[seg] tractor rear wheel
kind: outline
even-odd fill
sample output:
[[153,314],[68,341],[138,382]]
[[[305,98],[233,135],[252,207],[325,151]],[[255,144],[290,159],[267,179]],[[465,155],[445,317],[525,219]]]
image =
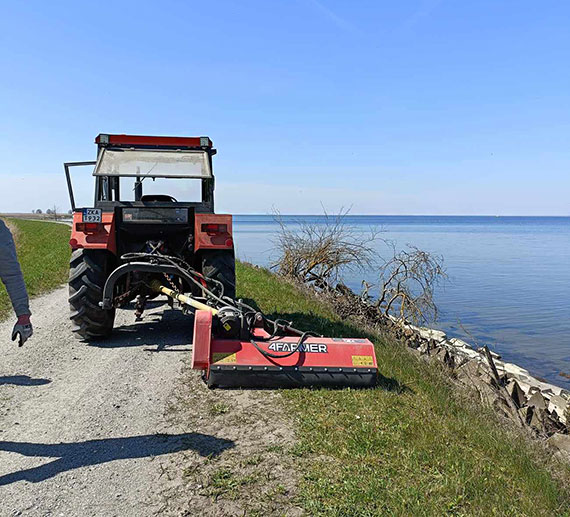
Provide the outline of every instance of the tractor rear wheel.
[[112,332],[115,314],[115,309],[105,310],[98,305],[103,296],[103,288],[109,273],[109,254],[103,250],[90,250],[78,249],[73,252],[70,262],[69,289],[70,318],[73,325],[72,331],[85,340],[108,337]]
[[202,274],[205,276],[221,282],[224,288],[224,295],[234,299],[236,295],[235,255],[233,250],[211,250],[203,253],[202,258]]

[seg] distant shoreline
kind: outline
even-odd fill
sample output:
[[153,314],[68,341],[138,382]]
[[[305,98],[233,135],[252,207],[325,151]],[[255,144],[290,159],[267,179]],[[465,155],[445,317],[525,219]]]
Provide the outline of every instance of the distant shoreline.
[[[401,220],[447,220],[483,220],[487,221],[502,220],[508,220],[512,221],[521,220],[567,220],[570,224],[570,215],[478,215],[406,215],[384,214],[348,214],[343,218],[348,222],[355,219],[384,218],[392,221]],[[54,220],[53,214],[39,214],[24,212],[0,212],[0,217],[6,217],[45,220]],[[337,214],[332,213],[327,215],[321,214],[280,214],[280,217],[289,220],[292,218],[309,218],[314,221],[329,218],[335,218]],[[272,214],[232,214],[235,219],[251,218],[269,220],[274,220],[276,216]],[[57,219],[69,219],[71,216],[67,212],[57,213]],[[224,213],[218,210],[217,213]]]
[[[440,215],[434,214],[430,215],[414,214],[355,214],[351,213],[346,215],[347,218],[358,217],[363,217],[410,218],[487,218],[510,219],[524,218],[527,219],[531,218],[536,219],[545,218],[554,219],[558,218],[563,219],[570,219],[570,215],[474,215],[448,214]],[[330,217],[334,217],[338,214],[332,213],[327,215],[319,214],[286,214],[282,213],[280,217]],[[233,213],[233,217],[267,217],[274,218],[273,214],[241,214]]]

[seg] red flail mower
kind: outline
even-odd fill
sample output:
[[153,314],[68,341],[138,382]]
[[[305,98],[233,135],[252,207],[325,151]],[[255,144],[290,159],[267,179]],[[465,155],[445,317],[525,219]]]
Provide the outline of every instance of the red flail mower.
[[[371,387],[376,384],[378,375],[374,346],[369,340],[357,338],[326,338],[309,331],[296,330],[288,320],[272,320],[236,297],[234,249],[231,214],[214,214],[214,178],[211,158],[217,153],[208,137],[162,137],[102,134],[97,137],[98,152],[96,161],[64,163],[73,213],[73,226],[70,244],[73,250],[69,282],[71,318],[75,334],[86,341],[108,338],[113,330],[115,309],[135,301],[136,317],[141,319],[147,300],[166,295],[171,306],[177,301],[184,312],[194,315],[192,367],[201,371],[208,386],[226,388],[242,387],[265,388],[316,386],[341,387]],[[95,206],[77,208],[75,204],[70,173],[71,166],[94,166]],[[175,193],[186,195],[193,191],[198,199],[181,202],[170,194]]]
[[[251,321],[240,332],[241,336],[227,336],[217,331],[212,312],[207,310],[197,310],[195,316],[193,343],[192,368],[204,371],[204,379],[210,387],[232,388],[237,387],[269,388],[284,387],[321,386],[340,387],[344,386],[361,387],[374,387],[377,377],[377,367],[373,344],[368,339],[340,338],[325,338],[309,332],[300,332],[290,327],[287,322],[270,322],[260,313],[250,313]],[[274,327],[271,333],[265,328],[269,322]]]

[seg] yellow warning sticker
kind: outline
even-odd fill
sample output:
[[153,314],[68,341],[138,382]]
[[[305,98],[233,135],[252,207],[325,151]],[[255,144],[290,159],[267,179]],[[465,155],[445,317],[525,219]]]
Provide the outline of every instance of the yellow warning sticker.
[[214,353],[213,356],[213,361],[214,363],[223,364],[230,364],[235,363],[237,362],[236,353]]
[[352,362],[353,366],[373,366],[373,358],[372,356],[362,355],[353,355],[352,358]]

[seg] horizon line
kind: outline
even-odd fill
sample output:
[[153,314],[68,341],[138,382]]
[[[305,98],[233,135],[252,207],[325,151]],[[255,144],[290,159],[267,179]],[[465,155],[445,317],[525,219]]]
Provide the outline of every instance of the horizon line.
[[[528,215],[506,214],[508,215],[496,214],[364,214],[350,213],[345,215],[349,216],[370,217],[374,217],[378,216],[383,217],[486,217],[503,218],[507,217],[511,218],[520,217],[562,218],[570,218],[570,214],[564,215]],[[333,216],[340,215],[335,213],[327,214],[288,213],[281,213],[276,216],[298,216],[302,217],[309,216]],[[233,213],[234,216],[270,216],[275,215],[268,213]]]
[[[557,214],[555,215],[536,215],[504,214],[367,214],[349,213],[344,216],[371,217],[482,217],[505,218],[527,217],[544,218],[570,218],[570,214],[564,215]],[[286,216],[309,217],[320,216],[336,216],[340,214],[334,213],[327,214],[323,213],[316,213],[312,214],[306,213],[287,213],[273,214],[267,213],[232,213],[233,216]],[[24,212],[0,212],[0,216],[13,216],[36,215],[28,211]],[[58,215],[67,215],[67,211],[61,213]],[[46,215],[45,212],[39,215]]]

